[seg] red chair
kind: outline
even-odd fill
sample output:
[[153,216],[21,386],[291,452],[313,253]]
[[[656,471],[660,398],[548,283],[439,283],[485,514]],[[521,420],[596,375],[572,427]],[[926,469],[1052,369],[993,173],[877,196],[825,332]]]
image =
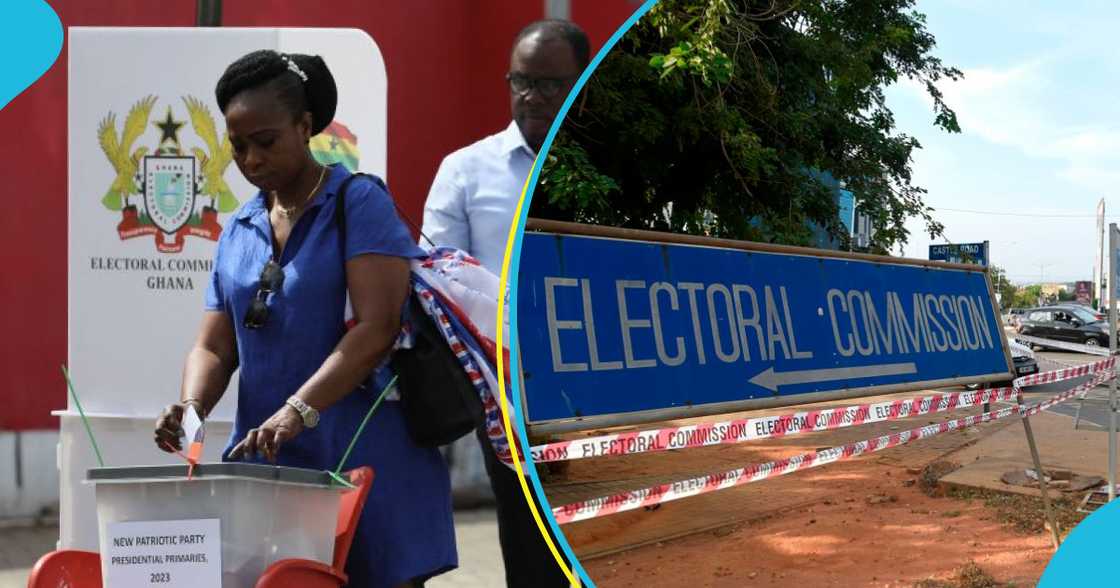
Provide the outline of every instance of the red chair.
[[28,580],[27,588],[102,588],[102,582],[100,556],[97,552],[74,550],[59,550],[47,554],[40,558],[32,570]]
[[256,585],[256,588],[282,588],[290,586],[299,586],[307,588],[331,588],[344,586],[347,580],[344,570],[350,548],[357,529],[358,523],[374,478],[374,471],[368,467],[361,467],[349,472],[350,482],[356,487],[343,493],[336,527],[336,538],[332,565],[328,566],[320,562],[300,559],[287,559],[278,561],[268,567]]
[[[344,569],[362,511],[374,478],[374,471],[368,467],[362,467],[349,472],[349,480],[356,487],[342,493],[336,528],[334,555],[331,566],[316,561],[299,559],[287,559],[278,561],[268,567],[256,584],[256,588],[282,588],[292,586],[300,586],[306,588],[331,588],[344,586],[347,580]],[[35,565],[28,580],[27,588],[102,588],[100,557],[97,552],[73,550],[59,550],[43,555]]]

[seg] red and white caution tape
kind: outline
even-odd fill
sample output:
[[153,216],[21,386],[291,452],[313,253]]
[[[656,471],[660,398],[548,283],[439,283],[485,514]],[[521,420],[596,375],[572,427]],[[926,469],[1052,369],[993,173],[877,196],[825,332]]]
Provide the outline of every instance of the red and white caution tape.
[[[1002,419],[1013,415],[1030,416],[1075,396],[1083,394],[1112,378],[1114,374],[1109,370],[1098,374],[1090,381],[1038,404],[1027,407],[1019,405],[971,416],[818,451],[809,452],[789,458],[749,466],[732,470],[593,499],[553,508],[553,514],[559,524],[571,523],[724,489],[856,457],[865,453],[875,452],[972,425]],[[1104,360],[1110,368],[1114,359]]]
[[[598,457],[634,454],[735,443],[803,433],[823,431],[942,412],[1016,398],[1012,386],[978,391],[946,393],[922,397],[779,415],[747,418],[675,427],[617,433],[538,445],[531,448],[532,461],[540,463]],[[1015,380],[1022,386],[1052,383],[1093,374],[1112,365],[1113,360],[1108,359],[1024,377]]]
[[1014,382],[1017,387],[1022,387],[1053,383],[1094,374],[1103,370],[1111,370],[1117,358],[1109,358],[1094,362],[1078,365],[1072,365],[1059,369],[1016,378]]

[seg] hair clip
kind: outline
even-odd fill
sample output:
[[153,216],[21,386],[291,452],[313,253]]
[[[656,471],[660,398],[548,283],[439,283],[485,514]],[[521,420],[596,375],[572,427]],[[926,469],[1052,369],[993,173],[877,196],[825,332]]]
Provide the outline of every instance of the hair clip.
[[299,76],[303,82],[308,82],[308,76],[288,55],[282,54],[281,56],[283,60],[287,63],[288,70],[291,71]]

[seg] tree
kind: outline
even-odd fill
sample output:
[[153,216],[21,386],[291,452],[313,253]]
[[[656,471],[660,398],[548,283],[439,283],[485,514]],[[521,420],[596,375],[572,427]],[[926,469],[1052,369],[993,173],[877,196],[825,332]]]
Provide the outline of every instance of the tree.
[[621,39],[579,94],[548,155],[531,209],[532,216],[628,227],[795,244],[808,243],[810,221],[845,240],[826,173],[855,193],[858,211],[869,216],[874,227],[873,250],[884,252],[907,238],[904,220],[920,216],[932,237],[943,230],[922,201],[925,190],[911,183],[911,156],[919,141],[896,131],[893,114],[886,104],[884,88],[905,77],[921,85],[932,99],[935,126],[959,133],[956,117],[934,84],[943,79],[958,79],[961,74],[930,54],[935,44],[912,0],[707,0],[662,0]]
[[1042,297],[1042,286],[1037,284],[1023,287],[1017,293],[1015,299],[1015,307],[1028,308],[1038,306]]
[[1005,270],[1001,267],[992,265],[989,269],[989,273],[994,290],[1000,297],[1000,308],[1007,309],[1019,307],[1017,300],[1018,289],[1008,278]]

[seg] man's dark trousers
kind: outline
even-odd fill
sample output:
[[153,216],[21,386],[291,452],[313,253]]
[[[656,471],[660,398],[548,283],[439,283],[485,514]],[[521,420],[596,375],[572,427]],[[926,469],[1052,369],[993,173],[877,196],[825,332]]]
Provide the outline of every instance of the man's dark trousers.
[[[475,431],[480,443],[491,487],[496,499],[499,534],[508,588],[565,588],[570,585],[551,552],[534,519],[527,503],[516,471],[502,463],[497,457],[483,427]],[[546,516],[534,492],[533,496],[543,520]],[[526,481],[532,491],[531,480]]]

